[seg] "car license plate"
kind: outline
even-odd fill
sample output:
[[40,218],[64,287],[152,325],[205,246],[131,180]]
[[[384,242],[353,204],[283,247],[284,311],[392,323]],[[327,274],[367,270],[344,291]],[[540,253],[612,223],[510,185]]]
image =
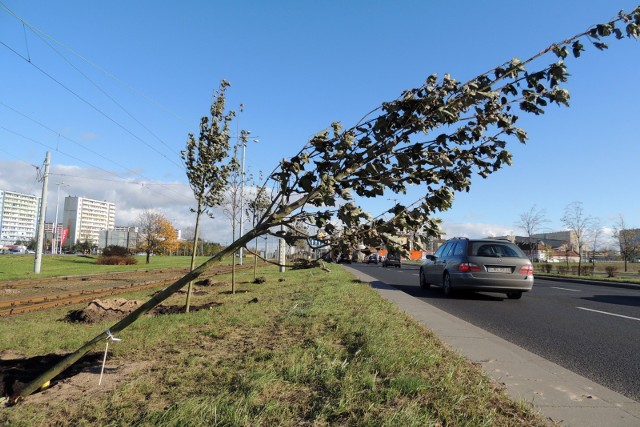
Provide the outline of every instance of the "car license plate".
[[491,273],[511,273],[512,271],[510,267],[487,267],[487,271]]

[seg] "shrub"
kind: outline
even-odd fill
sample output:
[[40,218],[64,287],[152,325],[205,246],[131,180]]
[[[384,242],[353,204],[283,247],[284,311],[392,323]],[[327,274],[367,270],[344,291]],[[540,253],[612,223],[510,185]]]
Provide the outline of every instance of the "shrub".
[[585,276],[592,276],[594,271],[594,266],[583,266],[582,269],[582,275]]
[[101,265],[134,265],[138,263],[137,259],[130,255],[124,256],[106,256],[102,255],[96,259],[96,264]]
[[578,266],[572,266],[570,267],[571,271],[571,274],[574,275],[578,275],[579,269],[578,271]]
[[567,266],[558,266],[557,271],[558,269],[558,274],[565,275],[567,274],[569,269],[568,268]]
[[130,253],[128,249],[124,247],[115,245],[112,245],[108,246],[103,250],[102,255],[106,257],[115,256],[125,257],[130,256]]
[[547,263],[542,265],[543,269],[543,271],[547,273],[551,273],[552,269],[553,266],[551,264]]
[[607,274],[607,277],[611,277],[610,278],[614,277],[617,270],[617,267],[613,266],[608,266],[604,268]]

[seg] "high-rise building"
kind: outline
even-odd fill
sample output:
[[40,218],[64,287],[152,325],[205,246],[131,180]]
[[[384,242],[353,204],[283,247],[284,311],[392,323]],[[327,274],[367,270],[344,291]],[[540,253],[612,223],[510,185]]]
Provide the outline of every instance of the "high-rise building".
[[9,245],[14,244],[18,241],[29,241],[37,237],[37,230],[41,199],[41,197],[2,190],[0,190],[0,245]]
[[74,196],[69,196],[65,198],[63,216],[63,226],[68,229],[68,236],[63,245],[66,247],[70,247],[79,242],[83,242],[88,241],[96,245],[99,243],[100,230],[113,230],[115,225],[115,204],[110,202],[93,200],[86,198]]
[[137,246],[137,227],[116,227],[111,230],[102,230],[99,234],[99,239],[98,248],[103,249],[109,246],[118,246],[126,248],[130,250],[135,250]]

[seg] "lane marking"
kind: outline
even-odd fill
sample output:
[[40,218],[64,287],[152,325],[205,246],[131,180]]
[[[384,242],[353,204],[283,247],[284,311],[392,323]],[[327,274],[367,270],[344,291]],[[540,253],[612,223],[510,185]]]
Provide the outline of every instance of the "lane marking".
[[567,288],[557,287],[553,286],[550,288],[556,289],[569,291],[576,292],[581,292],[581,290],[579,290]]
[[576,307],[579,309],[608,315],[613,316],[634,320],[640,321],[640,318],[637,318],[619,314],[596,310],[583,307]]

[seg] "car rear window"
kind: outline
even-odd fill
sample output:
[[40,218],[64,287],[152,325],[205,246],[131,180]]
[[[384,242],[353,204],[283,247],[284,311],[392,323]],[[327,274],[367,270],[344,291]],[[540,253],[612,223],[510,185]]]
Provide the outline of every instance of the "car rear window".
[[526,256],[518,247],[512,244],[495,242],[472,242],[471,255],[474,256],[501,257],[512,257],[521,258]]
[[449,245],[450,247],[452,243],[450,242],[446,242],[446,243],[439,247],[435,254],[433,254],[437,257],[445,256],[444,255],[445,251],[448,251]]
[[465,247],[464,243],[462,242],[458,242],[453,250],[451,254],[453,256],[458,256],[463,255]]

